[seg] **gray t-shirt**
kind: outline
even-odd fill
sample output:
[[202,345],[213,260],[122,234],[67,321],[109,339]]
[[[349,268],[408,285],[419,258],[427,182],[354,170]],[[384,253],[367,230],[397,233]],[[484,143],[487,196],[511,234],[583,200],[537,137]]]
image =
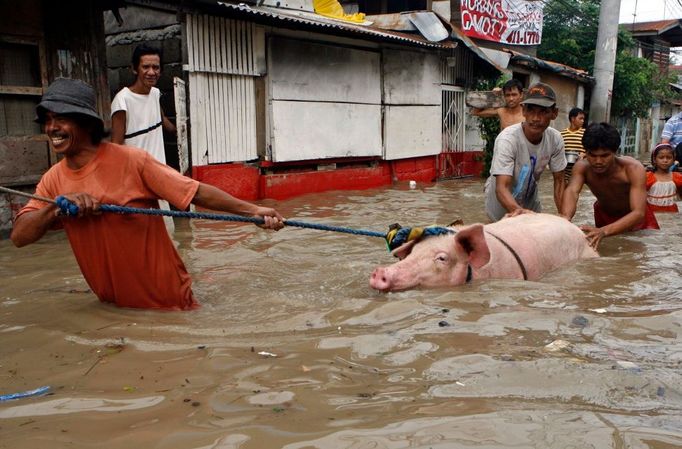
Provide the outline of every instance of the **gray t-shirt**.
[[549,164],[550,172],[559,172],[564,170],[567,164],[564,149],[564,143],[559,131],[548,127],[545,131],[540,143],[536,145],[529,142],[524,133],[521,124],[515,124],[504,129],[496,138],[490,175],[485,185],[485,204],[486,212],[491,220],[496,221],[500,219],[508,212],[499,202],[495,193],[496,185],[496,175],[507,175],[512,176],[512,194],[518,203],[523,207],[541,213],[541,206],[537,191],[537,183],[542,173]]

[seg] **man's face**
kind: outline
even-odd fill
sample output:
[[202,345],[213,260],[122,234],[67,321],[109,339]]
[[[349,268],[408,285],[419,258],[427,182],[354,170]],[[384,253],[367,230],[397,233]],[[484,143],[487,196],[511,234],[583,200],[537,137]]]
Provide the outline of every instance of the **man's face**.
[[503,92],[506,104],[508,108],[513,108],[519,105],[522,98],[522,93],[515,87],[508,89]]
[[571,127],[573,129],[579,129],[583,127],[585,118],[585,114],[583,113],[578,113],[576,116],[570,119]]
[[134,70],[138,80],[145,86],[149,88],[154,87],[158,81],[161,72],[160,57],[154,54],[141,56],[139,64]]
[[61,115],[48,111],[45,117],[45,121],[43,125],[44,131],[47,135],[49,139],[51,148],[58,154],[68,155],[77,152],[80,147],[91,143],[91,138],[88,130],[78,125],[76,121],[65,115]]
[[600,148],[588,150],[586,152],[585,158],[595,173],[602,174],[606,172],[614,165],[615,161],[616,153],[610,149]]
[[524,119],[525,117],[524,131],[528,139],[534,141],[541,138],[542,135],[549,125],[552,120],[556,118],[558,111],[555,107],[546,107],[530,104],[524,104],[522,108]]

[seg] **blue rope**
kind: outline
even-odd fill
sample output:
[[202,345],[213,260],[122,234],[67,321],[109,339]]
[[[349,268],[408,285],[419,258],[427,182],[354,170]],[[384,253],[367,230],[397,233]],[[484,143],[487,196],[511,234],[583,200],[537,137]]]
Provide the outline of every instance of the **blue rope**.
[[[99,210],[106,212],[126,214],[159,215],[186,218],[193,218],[215,220],[238,222],[245,222],[257,224],[263,224],[265,219],[258,217],[246,217],[242,216],[199,212],[172,211],[166,210],[128,207],[106,204],[101,204]],[[374,231],[333,226],[291,220],[287,220],[283,223],[288,226],[321,230],[373,237],[385,238],[386,234]],[[64,214],[70,216],[74,216],[78,215],[78,207],[63,196],[59,196],[54,200]]]

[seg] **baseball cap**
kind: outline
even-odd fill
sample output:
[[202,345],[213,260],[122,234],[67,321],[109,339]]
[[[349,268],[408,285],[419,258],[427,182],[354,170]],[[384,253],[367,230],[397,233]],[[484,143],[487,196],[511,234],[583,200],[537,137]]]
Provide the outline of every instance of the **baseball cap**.
[[64,78],[57,78],[48,87],[42,97],[40,102],[36,107],[36,116],[35,121],[43,124],[45,117],[46,110],[58,114],[79,114],[91,117],[97,119],[103,127],[103,122],[96,109],[96,98],[94,90],[90,85],[80,80]]
[[530,104],[545,107],[551,107],[556,105],[556,95],[553,89],[549,85],[542,83],[536,83],[528,88],[524,99],[520,104]]

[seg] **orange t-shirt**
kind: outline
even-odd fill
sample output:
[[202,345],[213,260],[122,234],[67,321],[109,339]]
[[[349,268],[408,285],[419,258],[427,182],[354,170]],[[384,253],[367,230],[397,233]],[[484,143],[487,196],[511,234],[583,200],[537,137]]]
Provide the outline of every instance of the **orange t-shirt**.
[[[80,218],[74,217],[62,217],[58,220],[64,228],[82,273],[91,288],[101,301],[114,303],[121,307],[184,310],[198,307],[191,290],[191,279],[167,232],[161,216],[104,213],[100,215]],[[179,209],[186,209],[194,197],[199,186],[199,182],[183,176],[172,168],[162,164],[140,149],[103,142],[90,162],[78,170],[68,168],[64,159],[52,167],[41,179],[36,189],[36,194],[50,198],[69,193],[86,192],[104,204],[144,208],[159,208],[157,199],[164,198]],[[45,203],[31,199],[18,215],[45,207]]]

